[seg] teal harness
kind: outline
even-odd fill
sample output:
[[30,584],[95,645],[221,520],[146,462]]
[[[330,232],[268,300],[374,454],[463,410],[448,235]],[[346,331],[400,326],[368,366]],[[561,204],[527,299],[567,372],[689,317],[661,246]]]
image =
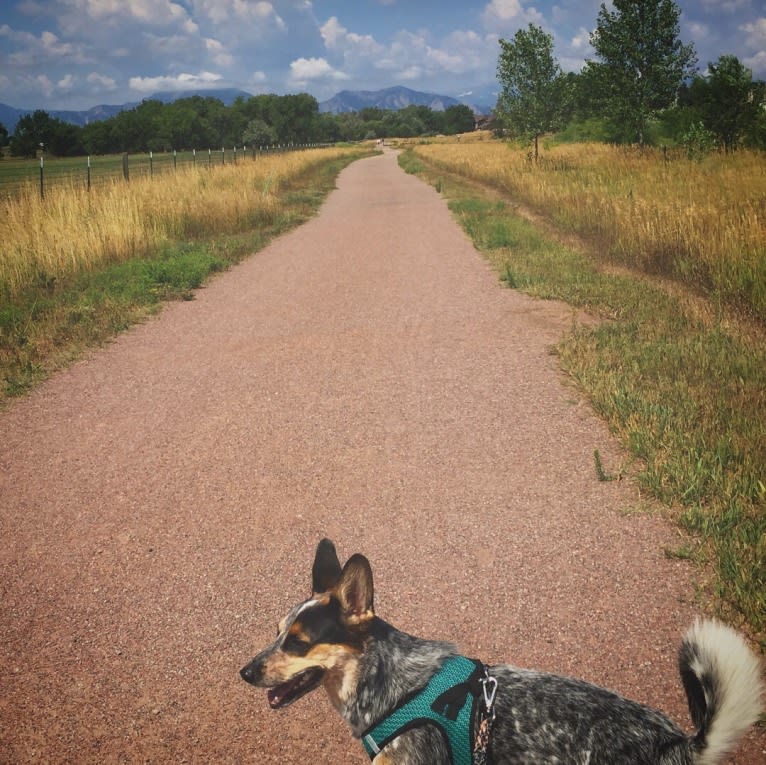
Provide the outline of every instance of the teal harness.
[[474,725],[477,701],[482,692],[481,680],[485,675],[483,663],[460,656],[448,658],[425,687],[404,700],[390,715],[365,733],[361,739],[371,760],[390,742],[407,731],[426,725],[435,725],[441,732],[449,748],[453,765],[471,765],[473,761]]

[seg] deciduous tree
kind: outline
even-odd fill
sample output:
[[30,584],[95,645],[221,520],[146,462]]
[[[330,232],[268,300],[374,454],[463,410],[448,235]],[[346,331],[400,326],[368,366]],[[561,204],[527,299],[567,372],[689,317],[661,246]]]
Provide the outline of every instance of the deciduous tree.
[[723,55],[714,63],[709,64],[702,109],[704,126],[713,133],[727,150],[735,149],[742,138],[752,131],[764,108],[763,89],[757,87],[753,82],[751,70],[747,69],[735,55]]
[[513,134],[527,137],[534,141],[534,157],[538,156],[538,140],[541,135],[558,127],[561,111],[561,97],[562,75],[561,69],[553,54],[553,38],[540,27],[530,23],[528,28],[518,30],[511,41],[500,39],[501,52],[498,63],[497,74],[501,87],[497,110],[508,130]]
[[673,0],[613,0],[613,10],[601,5],[595,30],[591,36],[591,43],[598,57],[598,62],[588,62],[586,69],[590,81],[598,87],[609,118],[620,130],[622,140],[645,143],[648,120],[657,112],[672,105],[683,81],[692,75],[696,67],[696,55],[692,44],[683,44],[679,38],[680,9]]

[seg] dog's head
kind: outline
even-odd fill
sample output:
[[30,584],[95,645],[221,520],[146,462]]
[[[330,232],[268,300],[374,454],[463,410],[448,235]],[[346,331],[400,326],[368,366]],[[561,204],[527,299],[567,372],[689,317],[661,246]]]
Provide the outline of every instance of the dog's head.
[[294,607],[279,624],[277,638],[273,644],[259,654],[239,672],[244,680],[256,686],[268,688],[268,702],[273,709],[283,708],[321,685],[325,687],[336,708],[342,708],[355,690],[358,664],[363,651],[368,628],[374,618],[372,573],[368,559],[358,554],[353,556],[341,567],[334,545],[324,538],[318,545],[312,570],[312,597]]

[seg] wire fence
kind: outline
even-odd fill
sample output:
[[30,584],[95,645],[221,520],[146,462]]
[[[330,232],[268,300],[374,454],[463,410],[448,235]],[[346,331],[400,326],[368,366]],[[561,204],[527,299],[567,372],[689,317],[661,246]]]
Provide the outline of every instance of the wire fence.
[[215,149],[142,153],[87,156],[65,158],[49,157],[42,154],[34,159],[3,159],[0,163],[0,194],[6,198],[16,196],[23,190],[36,185],[40,195],[44,199],[46,190],[54,185],[82,183],[89,191],[106,182],[122,179],[126,182],[136,178],[161,176],[185,166],[211,167],[256,160],[262,155],[297,151],[332,146],[328,143],[312,143],[308,144],[296,144],[236,147]]

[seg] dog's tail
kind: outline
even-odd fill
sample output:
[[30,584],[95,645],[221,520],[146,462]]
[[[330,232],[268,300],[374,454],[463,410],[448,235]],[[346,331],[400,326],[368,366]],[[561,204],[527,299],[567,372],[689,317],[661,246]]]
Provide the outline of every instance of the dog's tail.
[[761,714],[763,689],[760,662],[738,633],[720,623],[712,621],[698,621],[687,633],[680,648],[679,667],[688,700],[691,716],[697,732],[692,741],[697,765],[715,765],[732,747]]

